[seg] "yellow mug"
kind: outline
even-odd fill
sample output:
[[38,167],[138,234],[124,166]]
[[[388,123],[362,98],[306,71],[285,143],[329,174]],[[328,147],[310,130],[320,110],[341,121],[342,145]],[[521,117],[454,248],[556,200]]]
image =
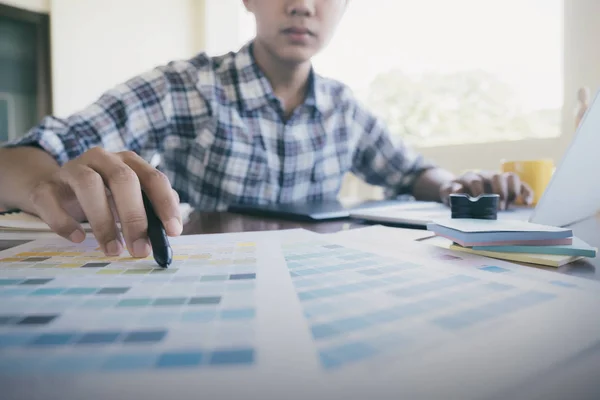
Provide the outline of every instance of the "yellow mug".
[[[549,159],[542,159],[540,160],[506,161],[502,161],[501,166],[502,172],[512,172],[518,175],[522,182],[527,183],[532,189],[534,192],[533,206],[537,204],[550,181],[554,172],[554,162]],[[522,199],[518,199],[516,204],[523,204]]]

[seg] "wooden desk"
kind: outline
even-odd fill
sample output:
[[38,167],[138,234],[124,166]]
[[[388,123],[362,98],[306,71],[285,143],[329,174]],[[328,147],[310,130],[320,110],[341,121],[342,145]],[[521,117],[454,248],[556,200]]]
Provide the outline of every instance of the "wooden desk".
[[184,228],[183,234],[227,233],[255,231],[265,231],[291,229],[300,228],[310,230],[319,233],[330,233],[362,226],[366,225],[348,220],[325,222],[303,222],[251,216],[225,212],[205,212],[203,213],[192,213],[187,223]]
[[[198,234],[223,233],[277,230],[301,228],[320,233],[329,233],[350,229],[368,225],[360,222],[346,220],[329,222],[299,222],[260,217],[249,216],[224,212],[192,213],[188,222],[184,228],[183,234]],[[600,280],[600,256],[594,259],[580,261],[559,268],[558,272],[596,280]],[[576,224],[572,227],[576,235],[591,245],[600,248],[600,215],[595,218],[591,218]],[[0,240],[0,251],[27,242],[18,240]],[[554,268],[547,268],[552,271],[558,271]]]

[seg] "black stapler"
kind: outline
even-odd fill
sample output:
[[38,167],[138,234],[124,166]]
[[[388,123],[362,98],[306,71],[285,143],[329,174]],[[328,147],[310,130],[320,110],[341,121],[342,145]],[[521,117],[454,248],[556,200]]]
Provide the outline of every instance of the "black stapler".
[[465,218],[478,219],[496,220],[499,201],[499,195],[495,194],[487,194],[476,197],[472,197],[466,194],[451,194],[450,199],[451,215],[453,219],[461,219]]

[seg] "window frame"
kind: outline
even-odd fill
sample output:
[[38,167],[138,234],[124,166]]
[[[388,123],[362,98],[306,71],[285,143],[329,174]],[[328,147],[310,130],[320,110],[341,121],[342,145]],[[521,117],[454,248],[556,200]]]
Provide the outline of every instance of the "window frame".
[[[577,105],[576,92],[581,87],[588,87],[594,95],[600,86],[600,46],[596,46],[594,38],[600,37],[600,25],[593,19],[600,14],[600,2],[593,0],[563,1],[562,41],[563,55],[563,102],[560,135],[552,138],[536,138],[506,141],[493,141],[481,143],[432,146],[415,146],[415,149],[438,164],[456,173],[469,169],[498,169],[502,159],[531,159],[548,158],[558,162],[571,140],[575,131],[574,123],[575,119],[574,114]],[[205,47],[210,54],[215,49],[234,49],[239,46],[241,34],[240,21],[248,16],[240,3],[217,0],[205,0],[207,26]],[[217,24],[210,25],[210,20],[219,22],[219,27],[227,26],[227,31],[213,27]]]
[[36,28],[37,52],[37,88],[36,92],[37,112],[36,116],[38,120],[53,113],[51,68],[52,62],[51,58],[50,31],[50,18],[48,13],[44,13],[27,10],[3,4],[0,4],[0,16],[5,17],[19,21],[34,24]]

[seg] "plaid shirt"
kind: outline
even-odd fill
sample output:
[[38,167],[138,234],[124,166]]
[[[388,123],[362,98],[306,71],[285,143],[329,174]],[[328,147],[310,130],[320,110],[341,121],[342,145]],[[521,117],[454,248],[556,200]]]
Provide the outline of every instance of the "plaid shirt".
[[216,57],[200,54],[190,60],[173,62],[136,77],[107,92],[91,106],[65,119],[46,117],[23,138],[9,145],[36,145],[46,150],[61,165],[97,145],[113,152],[132,150],[148,160],[157,154],[161,156],[161,168],[182,200],[201,210],[222,210],[232,204],[254,204],[320,201],[336,198],[345,172],[350,171],[368,183],[385,187],[398,194],[409,193],[418,174],[432,166],[400,140],[393,141],[384,125],[356,101],[347,87],[338,82],[321,77],[311,71],[309,88],[305,100],[287,120],[283,117],[282,104],[275,96],[269,82],[254,62],[251,42],[238,52]]

